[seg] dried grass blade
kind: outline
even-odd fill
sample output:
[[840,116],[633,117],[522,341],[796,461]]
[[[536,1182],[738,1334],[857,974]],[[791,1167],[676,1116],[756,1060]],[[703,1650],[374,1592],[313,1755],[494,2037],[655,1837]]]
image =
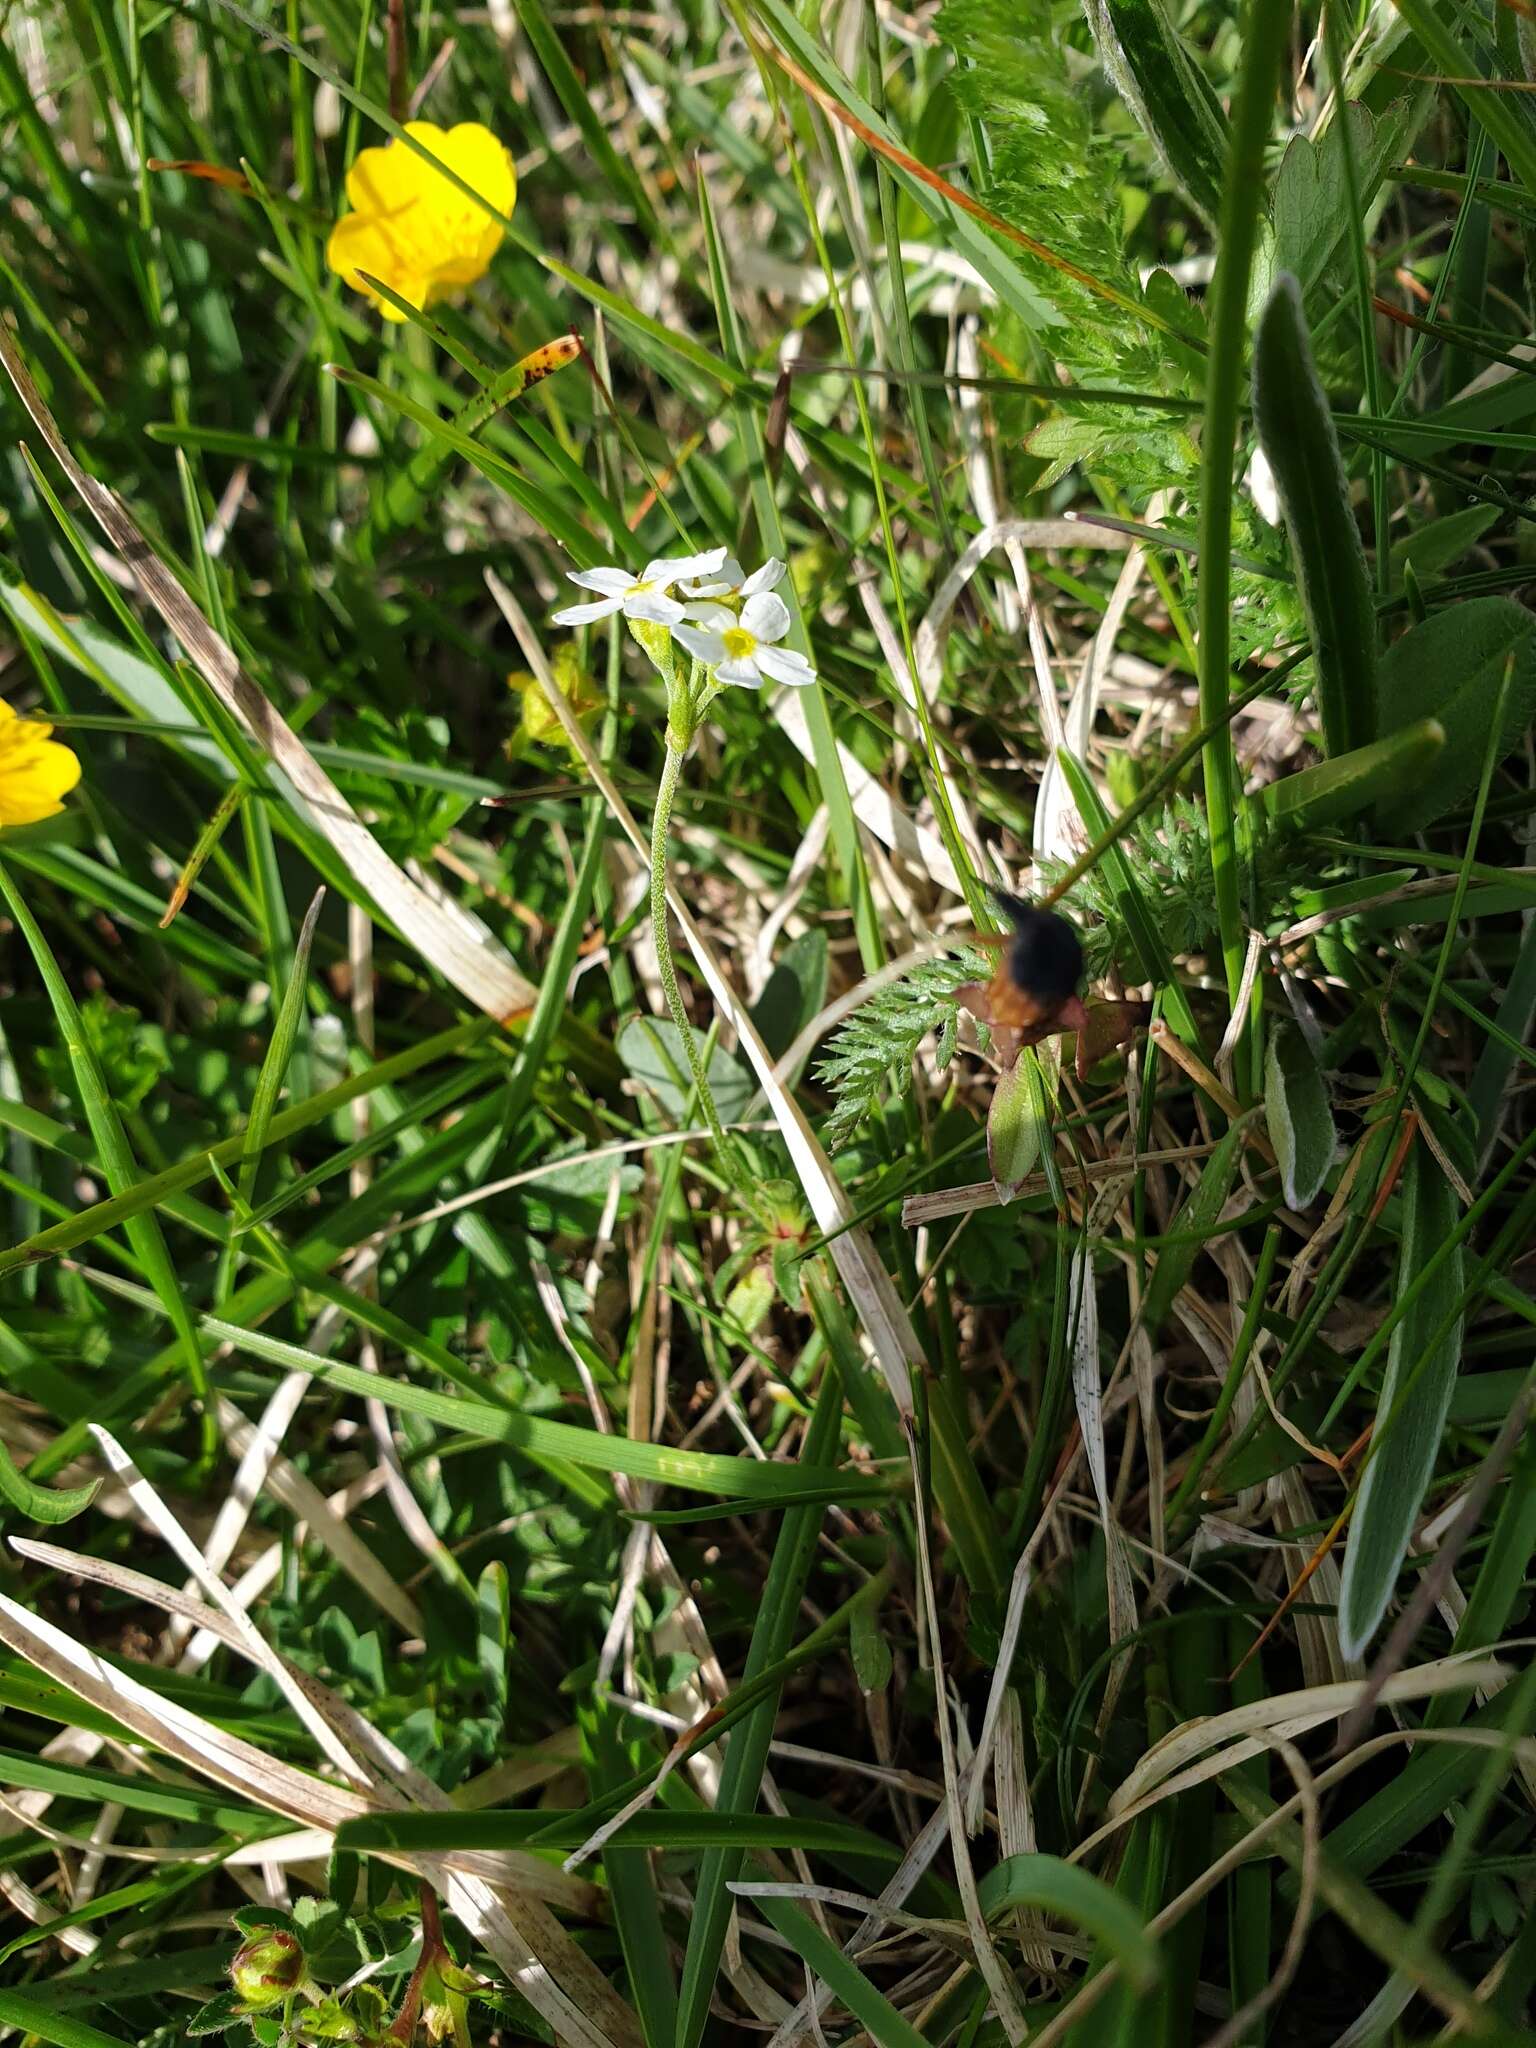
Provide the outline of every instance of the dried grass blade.
[[303,1825],[337,1826],[370,1810],[359,1795],[288,1766],[144,1687],[119,1667],[105,1663],[58,1628],[0,1594],[0,1640],[37,1669],[178,1762],[241,1796]]

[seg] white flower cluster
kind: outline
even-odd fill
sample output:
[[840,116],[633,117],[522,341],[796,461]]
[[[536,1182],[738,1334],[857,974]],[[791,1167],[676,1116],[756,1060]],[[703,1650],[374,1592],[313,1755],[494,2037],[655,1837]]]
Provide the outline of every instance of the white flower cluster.
[[786,563],[773,558],[748,577],[723,547],[691,556],[653,560],[638,577],[614,566],[568,573],[572,583],[599,594],[594,601],[574,604],[553,615],[555,624],[576,626],[621,612],[626,619],[666,626],[678,643],[709,670],[717,684],[760,687],[767,681],[801,688],[815,681],[815,671],[804,655],[781,645],[791,625],[791,611],[775,593],[786,572]]

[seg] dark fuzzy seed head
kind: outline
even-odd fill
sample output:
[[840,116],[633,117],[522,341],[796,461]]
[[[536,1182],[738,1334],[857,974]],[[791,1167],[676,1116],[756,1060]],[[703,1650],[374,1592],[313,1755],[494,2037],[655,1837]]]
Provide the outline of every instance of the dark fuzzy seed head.
[[1015,986],[1047,1007],[1062,1003],[1075,992],[1083,973],[1083,950],[1075,930],[1065,918],[1053,912],[1037,908],[1022,899],[998,892],[997,899],[1013,924],[1016,934],[1008,952],[1008,972]]

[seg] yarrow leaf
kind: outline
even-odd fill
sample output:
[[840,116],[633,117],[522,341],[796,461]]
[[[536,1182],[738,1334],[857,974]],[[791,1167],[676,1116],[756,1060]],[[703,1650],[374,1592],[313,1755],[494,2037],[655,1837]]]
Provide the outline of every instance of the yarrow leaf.
[[881,1088],[894,1068],[906,1072],[927,1034],[938,1030],[937,1060],[944,1066],[954,1055],[960,1010],[955,996],[962,987],[990,975],[992,965],[974,947],[957,956],[944,956],[921,964],[908,975],[876,993],[852,1015],[837,1034],[816,1071],[816,1077],[834,1098],[834,1108],[823,1133],[823,1142],[833,1153],[848,1140],[860,1122],[875,1108]]

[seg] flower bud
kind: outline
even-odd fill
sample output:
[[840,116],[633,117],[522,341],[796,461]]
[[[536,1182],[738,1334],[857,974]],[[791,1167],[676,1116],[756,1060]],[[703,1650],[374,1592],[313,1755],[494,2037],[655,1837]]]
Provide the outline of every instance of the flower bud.
[[[542,685],[530,672],[520,671],[508,675],[508,683],[521,697],[521,732],[529,742],[551,744],[573,751],[557,713]],[[563,643],[555,649],[551,664],[554,681],[579,723],[586,724],[605,700],[593,679],[580,669],[574,643]]]
[[297,1935],[281,1928],[266,1929],[246,1942],[237,1952],[229,1965],[233,1987],[247,2007],[261,2009],[278,2003],[299,1987],[306,1975],[305,1950]]
[[675,659],[670,628],[663,623],[641,619],[627,619],[632,636],[645,652],[658,672],[670,686],[675,677]]

